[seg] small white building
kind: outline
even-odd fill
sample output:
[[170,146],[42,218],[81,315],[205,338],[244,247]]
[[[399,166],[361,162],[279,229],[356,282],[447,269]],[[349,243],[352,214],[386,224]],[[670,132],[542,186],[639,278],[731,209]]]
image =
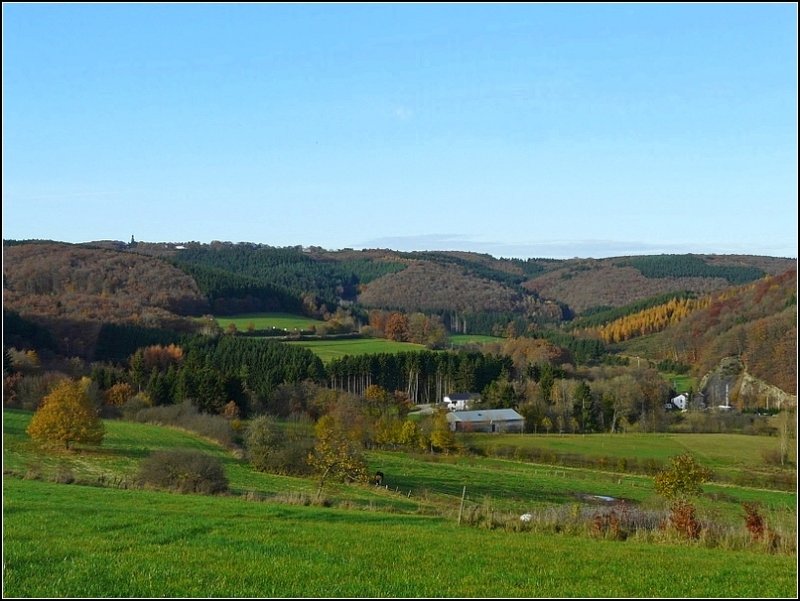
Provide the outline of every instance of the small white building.
[[480,401],[480,396],[475,393],[452,393],[454,394],[447,395],[443,397],[443,402],[449,411],[461,411],[470,409],[473,403]]
[[665,404],[667,409],[680,409],[681,411],[685,411],[688,409],[689,397],[685,394],[681,394],[672,398],[669,403]]

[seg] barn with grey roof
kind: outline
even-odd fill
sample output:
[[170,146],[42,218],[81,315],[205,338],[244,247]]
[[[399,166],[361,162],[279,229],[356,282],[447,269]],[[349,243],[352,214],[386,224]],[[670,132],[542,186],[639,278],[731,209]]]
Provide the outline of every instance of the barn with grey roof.
[[485,410],[463,411],[449,411],[446,416],[451,430],[459,432],[524,432],[524,417],[512,409],[487,409]]

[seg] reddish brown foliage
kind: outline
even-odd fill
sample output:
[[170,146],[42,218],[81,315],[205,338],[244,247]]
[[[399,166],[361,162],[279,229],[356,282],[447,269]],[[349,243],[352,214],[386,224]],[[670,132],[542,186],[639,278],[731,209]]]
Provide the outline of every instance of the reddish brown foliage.
[[680,534],[685,537],[693,540],[699,538],[702,526],[695,516],[696,508],[690,503],[683,500],[679,500],[672,504],[669,521],[673,528]]

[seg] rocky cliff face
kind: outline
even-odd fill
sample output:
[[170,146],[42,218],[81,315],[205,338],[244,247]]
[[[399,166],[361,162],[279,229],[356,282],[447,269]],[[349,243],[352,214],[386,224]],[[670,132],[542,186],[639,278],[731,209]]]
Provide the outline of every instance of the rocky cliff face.
[[792,395],[753,376],[747,372],[746,367],[738,357],[727,357],[720,361],[716,368],[704,376],[700,383],[700,390],[704,396],[706,406],[711,408],[728,405],[740,410],[745,409],[778,409],[786,407],[796,407],[797,401],[796,395]]

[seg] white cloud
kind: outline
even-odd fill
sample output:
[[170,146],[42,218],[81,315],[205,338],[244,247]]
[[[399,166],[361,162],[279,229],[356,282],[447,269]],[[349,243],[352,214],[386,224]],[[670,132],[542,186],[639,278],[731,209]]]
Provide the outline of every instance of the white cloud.
[[787,249],[776,248],[748,247],[744,244],[721,244],[709,243],[705,245],[684,242],[666,243],[636,241],[584,239],[578,240],[545,240],[520,243],[477,240],[465,235],[451,233],[429,234],[402,236],[388,236],[372,239],[354,246],[354,248],[387,248],[400,251],[455,250],[486,253],[496,257],[519,258],[551,258],[555,259],[582,258],[602,258],[648,254],[746,254],[774,256],[796,256],[796,251],[787,253]]

